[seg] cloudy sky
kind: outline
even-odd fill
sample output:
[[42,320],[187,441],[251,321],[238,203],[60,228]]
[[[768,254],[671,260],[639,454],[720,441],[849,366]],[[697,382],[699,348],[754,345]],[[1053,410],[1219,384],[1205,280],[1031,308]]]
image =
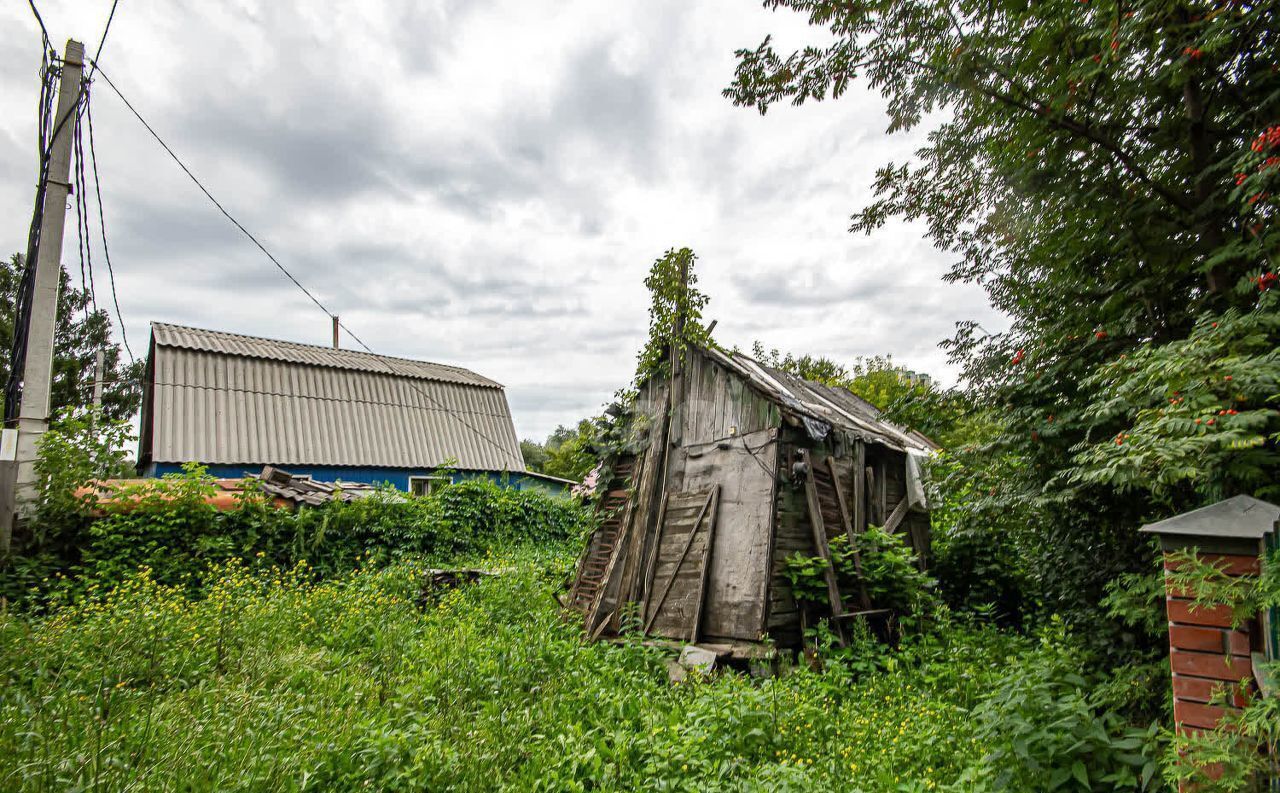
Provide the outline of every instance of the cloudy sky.
[[[299,0],[122,0],[101,60],[107,74],[231,212],[377,352],[464,365],[505,384],[521,437],[538,437],[594,411],[628,380],[646,331],[647,298],[642,281],[651,262],[670,247],[693,247],[718,342],[749,348],[751,342],[848,361],[859,355],[890,354],[901,364],[952,380],[938,343],[958,320],[976,318],[993,330],[1001,324],[977,288],[941,283],[948,259],[929,245],[919,227],[893,225],[869,237],[848,234],[848,214],[868,200],[876,166],[909,157],[923,134],[888,136],[880,97],[854,89],[839,102],[758,113],[734,107],[719,94],[732,77],[735,47],[754,46],[770,31],[787,47],[814,36],[792,12],[766,12],[756,0],[662,1],[368,0],[358,3],[318,3]],[[162,321],[321,344],[329,341],[328,319],[224,219],[99,80],[92,98],[108,234],[126,328],[135,351],[145,351],[149,322]],[[24,249],[35,176],[34,113],[41,44],[27,3],[9,0],[0,14],[0,252]],[[38,5],[57,47],[70,36],[96,47],[111,0],[43,0]],[[72,224],[63,262],[77,262]]]

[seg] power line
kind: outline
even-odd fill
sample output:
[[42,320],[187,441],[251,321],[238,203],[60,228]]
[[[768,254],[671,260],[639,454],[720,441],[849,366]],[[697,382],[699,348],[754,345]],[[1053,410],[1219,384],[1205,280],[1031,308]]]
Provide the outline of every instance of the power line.
[[35,4],[34,0],[29,0],[30,7],[42,33],[43,47],[47,54],[52,51],[51,41],[46,27],[39,11]]
[[[166,152],[191,180],[225,217],[265,254],[276,267],[317,306],[331,318],[336,319],[336,315],[332,312],[293,275],[262,243],[225,209],[222,205],[200,181],[122,93],[96,61],[90,61],[96,73],[100,73],[112,90]],[[492,438],[447,406],[410,382],[410,387],[437,405],[490,444],[504,453],[508,453],[510,449]],[[339,320],[338,325],[368,353],[375,354],[373,349]]]
[[135,359],[128,342],[126,329],[119,303],[113,268],[110,257],[106,234],[104,214],[94,140],[94,131],[91,108],[93,104],[89,101],[86,105],[86,116],[88,125],[90,157],[100,225],[100,232],[103,245],[103,252],[108,272],[112,299],[120,329],[123,344],[132,365]]
[[89,74],[90,80],[97,67],[96,62],[100,59],[105,42],[110,29],[119,0],[113,0],[113,2],[95,55],[91,60],[91,68]]
[[90,61],[96,72],[101,74],[109,86],[151,135],[223,215],[267,256],[278,269],[314,303],[329,316],[334,316],[316,297],[291,274],[261,242],[230,214],[199,180],[168,145],[125,97],[103,69],[96,62]]

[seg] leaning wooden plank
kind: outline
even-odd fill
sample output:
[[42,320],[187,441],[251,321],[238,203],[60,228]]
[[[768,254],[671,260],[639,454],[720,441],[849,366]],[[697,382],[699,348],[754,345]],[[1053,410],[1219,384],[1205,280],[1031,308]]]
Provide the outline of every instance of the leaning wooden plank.
[[837,617],[842,613],[843,608],[836,578],[836,572],[830,556],[825,526],[818,497],[812,463],[808,450],[801,450],[802,459],[808,472],[805,483],[806,495],[808,501],[810,524],[815,546],[819,555],[826,563],[825,576],[833,615]]
[[665,517],[668,509],[669,496],[664,493],[660,504],[653,545],[649,550],[649,556],[642,584],[643,596],[641,603],[641,614],[647,614],[649,610],[650,596],[664,534]]
[[710,510],[708,517],[708,527],[698,585],[694,603],[694,613],[689,641],[694,644],[698,641],[701,622],[704,609],[703,604],[710,567],[709,563],[713,552],[715,536],[716,521],[719,503],[720,485],[716,484],[712,489]]
[[883,529],[887,533],[893,533],[906,516],[909,508],[908,499],[904,497],[898,504],[885,522]]
[[835,460],[829,456],[825,459],[829,469],[844,530],[850,544],[850,550],[854,563],[859,595],[860,605],[864,610],[870,608],[870,599],[866,588],[860,554],[857,544],[857,539],[841,487]]
[[672,427],[671,412],[673,405],[672,389],[668,387],[664,389],[663,407],[650,438],[649,448],[653,458],[650,464],[642,468],[637,491],[641,503],[637,503],[638,522],[642,528],[636,533],[637,545],[627,571],[628,595],[631,600],[642,603],[648,600],[651,580],[646,577],[648,562],[644,554],[656,554],[658,550],[658,536],[662,530],[661,516],[654,516],[665,508],[667,503],[666,483]]
[[[597,629],[600,606],[606,600],[619,558],[625,553],[629,543],[634,513],[632,499],[628,499],[619,520],[618,536],[602,577],[600,586],[587,611],[585,628],[589,635]],[[652,452],[652,448],[648,453],[644,453],[642,458],[635,461],[639,463]],[[611,611],[606,620],[613,615]]]
[[686,557],[694,539],[697,535],[697,527],[711,502],[711,494],[704,504],[703,509],[694,525],[694,531],[690,532],[689,536],[676,560],[672,573],[663,586],[661,593],[648,616],[645,627],[644,633],[648,633],[650,628],[661,609],[673,583],[681,565]]
[[860,439],[855,442],[855,455],[852,478],[853,486],[853,500],[852,523],[853,531],[858,534],[865,532],[867,527],[867,492],[866,469],[866,450],[864,442]]

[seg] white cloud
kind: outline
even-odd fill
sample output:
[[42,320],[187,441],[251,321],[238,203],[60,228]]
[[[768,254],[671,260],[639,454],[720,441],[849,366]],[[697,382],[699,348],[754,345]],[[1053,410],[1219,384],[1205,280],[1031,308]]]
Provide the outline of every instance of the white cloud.
[[[757,338],[771,346],[838,357],[883,354],[946,378],[951,374],[937,345],[958,319],[995,319],[978,289],[942,283],[948,259],[928,245],[919,227],[893,223],[869,238],[848,235],[848,215],[868,200],[875,167],[910,155],[921,135],[886,137],[882,100],[856,88],[838,102],[772,111],[765,117],[734,107],[719,94],[732,77],[735,47],[753,47],[770,31],[786,46],[814,38],[799,17],[737,2],[388,2],[339,5],[253,0],[183,7],[160,0],[122,2],[103,59],[109,74],[216,195],[367,342],[381,352],[463,364],[506,384],[521,435],[537,437],[593,411],[629,379],[646,328],[644,276],[651,261],[671,246],[693,246],[721,341],[746,347]],[[320,343],[328,341],[328,320],[221,217],[100,82],[94,89],[94,114],[109,232],[123,311],[137,349],[151,319]],[[0,211],[11,220],[0,232],[0,250],[22,248],[31,195],[38,36],[27,8],[15,2],[0,9],[0,38],[13,43],[0,58]],[[44,0],[41,10],[56,41],[75,35],[94,48],[110,2]]]

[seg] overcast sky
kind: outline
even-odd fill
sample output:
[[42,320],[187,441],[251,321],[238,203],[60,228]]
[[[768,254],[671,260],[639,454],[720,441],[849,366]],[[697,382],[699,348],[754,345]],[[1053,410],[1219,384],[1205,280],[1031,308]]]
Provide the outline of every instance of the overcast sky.
[[[871,198],[870,184],[877,165],[909,157],[924,133],[889,137],[880,97],[855,88],[838,102],[757,113],[734,107],[719,94],[732,78],[735,47],[755,47],[767,32],[789,47],[814,36],[792,12],[767,12],[754,0],[656,2],[409,0],[321,3],[298,0],[121,0],[101,61],[105,71],[215,195],[348,325],[378,352],[463,365],[505,384],[520,436],[537,438],[593,412],[630,379],[646,330],[647,297],[642,282],[650,263],[670,247],[692,247],[719,343],[749,348],[752,342],[844,360],[886,353],[905,366],[954,380],[937,345],[962,318],[1001,326],[978,288],[942,283],[949,257],[933,249],[918,226],[892,225],[869,237],[848,234],[849,214]],[[99,79],[91,94],[108,234],[126,328],[136,354],[145,354],[149,322],[161,321],[320,344],[330,341],[328,319],[215,210]],[[0,15],[0,252],[24,250],[35,180],[34,124],[41,42],[27,3],[8,0]],[[96,48],[111,0],[43,0],[38,3],[58,50],[69,36]],[[79,276],[71,214],[63,259]]]

